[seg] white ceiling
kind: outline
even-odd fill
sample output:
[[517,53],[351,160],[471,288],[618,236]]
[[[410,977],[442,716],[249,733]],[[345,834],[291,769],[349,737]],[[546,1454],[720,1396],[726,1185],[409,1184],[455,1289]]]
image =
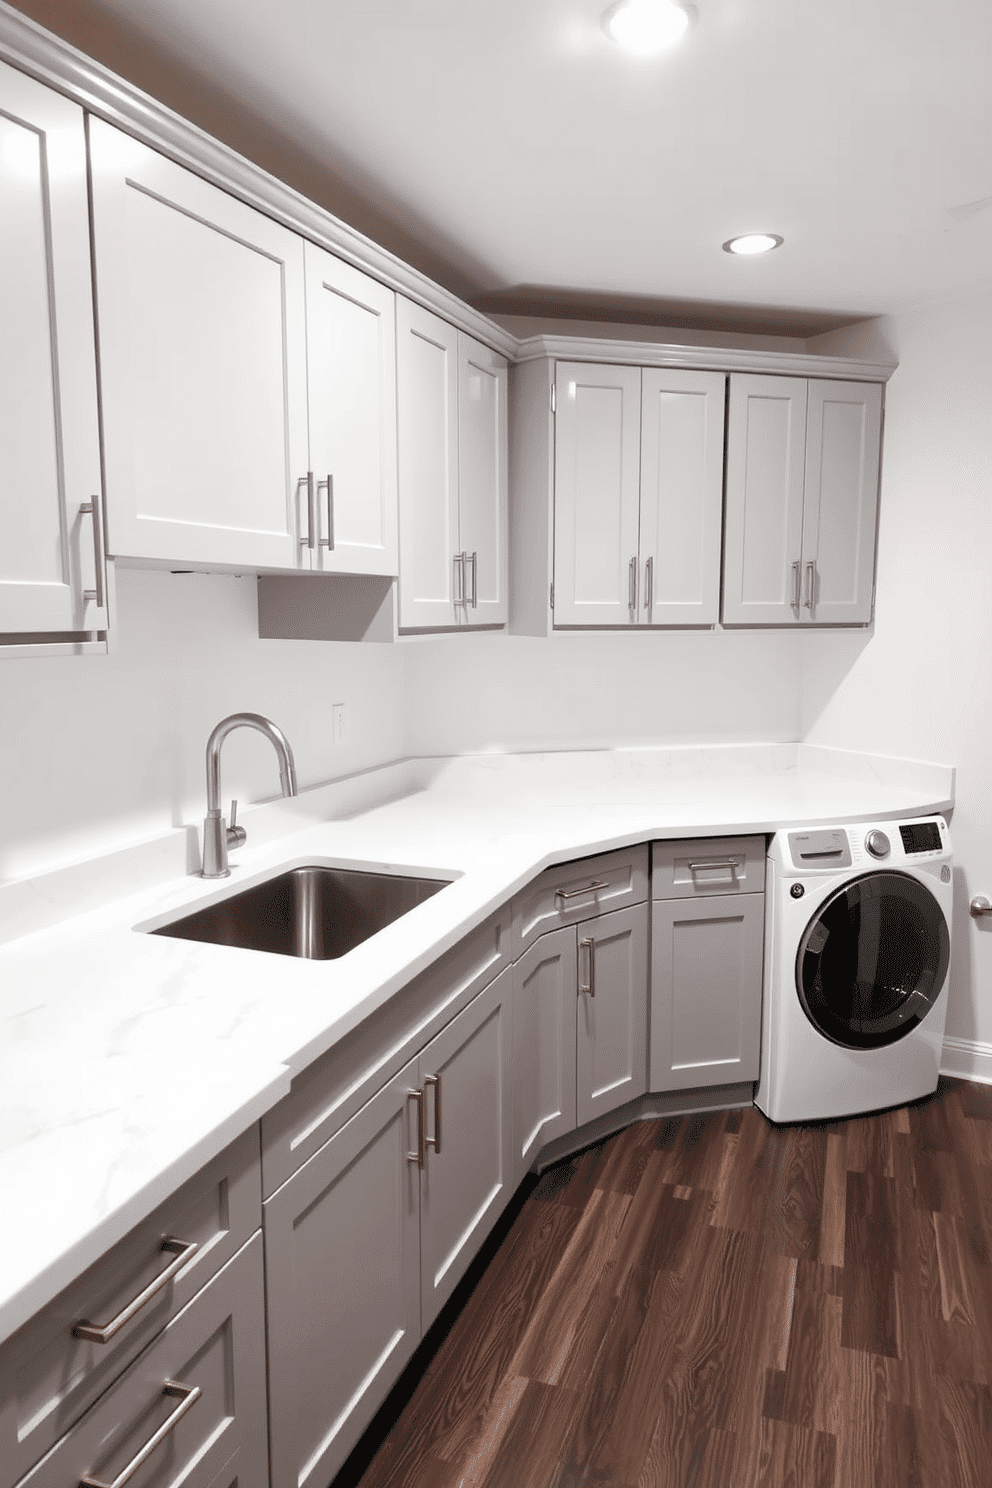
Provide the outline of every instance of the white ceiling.
[[[114,15],[241,98],[247,114],[280,134],[400,225],[433,245],[460,280],[488,294],[539,285],[611,302],[617,297],[813,309],[853,318],[992,287],[992,0],[696,0],[697,23],[678,49],[650,63],[618,53],[600,29],[607,0],[141,0],[91,0],[91,8]],[[720,251],[725,238],[754,229],[781,233],[786,245],[764,259],[740,260]]]

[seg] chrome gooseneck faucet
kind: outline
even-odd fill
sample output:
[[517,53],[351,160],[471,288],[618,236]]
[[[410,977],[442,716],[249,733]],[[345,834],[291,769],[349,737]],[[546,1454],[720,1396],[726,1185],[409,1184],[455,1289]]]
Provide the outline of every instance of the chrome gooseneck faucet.
[[264,734],[274,746],[278,757],[282,796],[295,796],[297,792],[296,770],[292,750],[282,731],[266,717],[252,713],[236,713],[223,719],[212,731],[206,746],[207,811],[204,821],[204,835],[202,876],[206,878],[229,877],[228,852],[230,848],[242,845],[246,840],[246,830],[236,824],[237,801],[232,801],[231,824],[227,826],[221,813],[220,754],[223,741],[233,729],[243,726],[254,728]]

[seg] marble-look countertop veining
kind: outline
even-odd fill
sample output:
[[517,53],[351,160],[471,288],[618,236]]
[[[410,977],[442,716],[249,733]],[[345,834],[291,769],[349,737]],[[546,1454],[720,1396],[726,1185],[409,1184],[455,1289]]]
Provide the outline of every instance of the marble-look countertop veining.
[[[779,827],[917,815],[951,808],[953,769],[794,745],[749,745],[414,760],[243,813],[249,844],[232,854],[232,877],[214,885],[187,871],[188,841],[182,831],[92,864],[68,865],[36,880],[0,886],[0,1189],[6,1221],[0,1229],[0,1342],[285,1094],[293,1077],[463,937],[547,865],[645,840],[772,831]],[[266,878],[279,867],[322,862],[451,878],[448,887],[337,961],[309,961],[151,935],[147,930]]]

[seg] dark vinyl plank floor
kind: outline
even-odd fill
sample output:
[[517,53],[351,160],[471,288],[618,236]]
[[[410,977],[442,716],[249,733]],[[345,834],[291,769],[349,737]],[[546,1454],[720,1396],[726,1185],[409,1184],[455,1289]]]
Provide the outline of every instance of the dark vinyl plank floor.
[[755,1109],[640,1123],[549,1171],[532,1187],[501,1244],[361,1479],[361,1488],[913,1488],[988,1488],[992,1479],[992,1088],[942,1078],[937,1094],[911,1106],[840,1122],[776,1128]]

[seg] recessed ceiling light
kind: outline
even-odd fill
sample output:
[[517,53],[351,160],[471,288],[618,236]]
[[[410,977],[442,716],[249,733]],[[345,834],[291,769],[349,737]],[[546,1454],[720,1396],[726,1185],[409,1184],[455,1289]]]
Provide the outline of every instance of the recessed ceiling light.
[[738,236],[727,241],[722,245],[725,252],[737,255],[751,256],[766,253],[776,248],[782,244],[784,240],[780,235],[756,233]]
[[607,12],[603,20],[604,29],[609,37],[621,47],[642,56],[651,56],[659,54],[676,43],[688,28],[690,17],[687,9],[673,0],[623,0]]

